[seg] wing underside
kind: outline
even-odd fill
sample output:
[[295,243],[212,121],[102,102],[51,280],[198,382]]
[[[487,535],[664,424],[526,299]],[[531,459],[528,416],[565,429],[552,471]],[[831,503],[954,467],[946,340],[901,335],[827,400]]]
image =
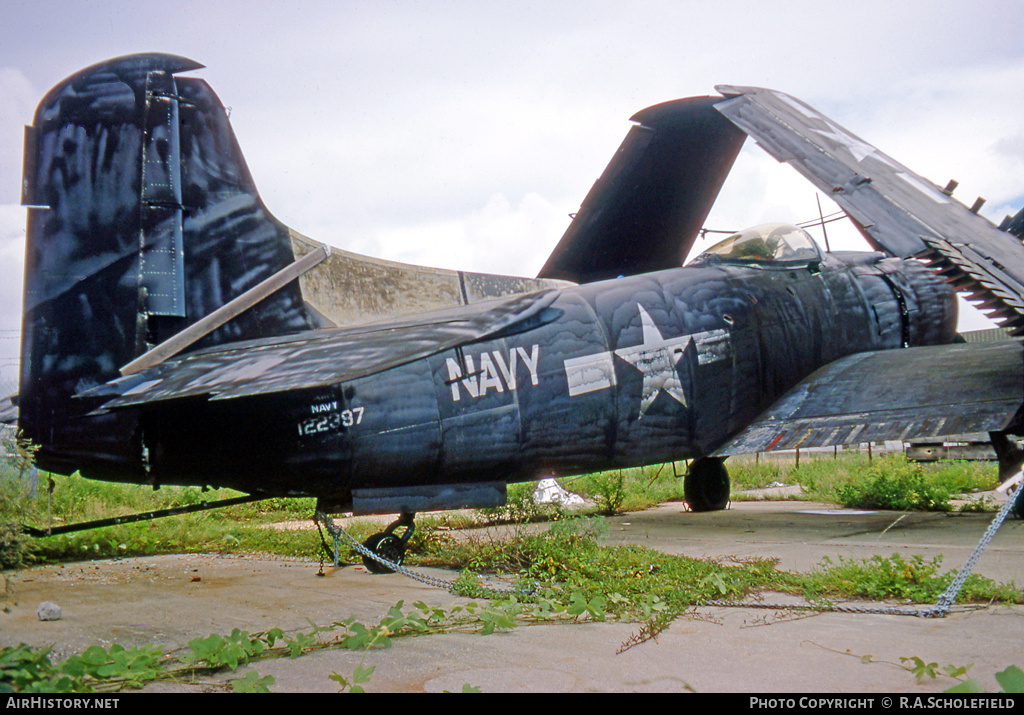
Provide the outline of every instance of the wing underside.
[[916,439],[968,433],[1020,430],[1024,400],[1024,348],[1019,340],[986,343],[967,343],[855,354],[839,360],[815,372],[783,396],[735,438],[715,451],[715,455],[746,454],[764,451],[818,447],[878,441]]

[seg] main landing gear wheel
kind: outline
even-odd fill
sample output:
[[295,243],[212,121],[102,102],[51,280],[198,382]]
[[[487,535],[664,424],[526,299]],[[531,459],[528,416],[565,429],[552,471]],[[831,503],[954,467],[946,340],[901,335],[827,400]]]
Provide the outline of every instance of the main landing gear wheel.
[[724,464],[724,458],[706,457],[693,460],[684,479],[684,497],[693,512],[701,512],[725,509],[729,502],[730,486],[728,473]]
[[[384,531],[373,534],[362,545],[384,560],[401,566],[404,559],[407,544],[414,530],[413,514],[404,514]],[[364,565],[370,573],[377,574],[393,573],[393,569],[373,558],[363,555],[362,560]],[[394,531],[399,527],[404,527],[405,530],[401,537],[395,535]]]

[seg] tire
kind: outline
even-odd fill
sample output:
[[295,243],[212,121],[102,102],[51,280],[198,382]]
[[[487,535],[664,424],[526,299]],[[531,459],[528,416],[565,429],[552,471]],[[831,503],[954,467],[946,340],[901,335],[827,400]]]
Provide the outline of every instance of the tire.
[[[405,546],[400,539],[392,534],[382,532],[372,535],[362,545],[382,558],[400,566],[404,558]],[[364,555],[362,559],[364,565],[372,574],[381,574],[394,573],[392,569],[376,560]]]
[[730,482],[723,458],[706,457],[695,460],[691,465],[684,479],[684,496],[692,511],[699,512],[722,510],[728,506],[730,491]]

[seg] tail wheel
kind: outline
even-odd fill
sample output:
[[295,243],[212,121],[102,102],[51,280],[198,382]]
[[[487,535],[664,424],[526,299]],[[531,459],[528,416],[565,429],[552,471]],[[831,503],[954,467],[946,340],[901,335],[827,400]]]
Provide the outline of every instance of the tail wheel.
[[724,458],[706,457],[697,459],[693,462],[684,478],[684,496],[692,511],[698,512],[722,510],[728,506],[730,491],[730,484],[727,470],[724,464]]
[[[390,533],[380,532],[369,537],[362,545],[382,558],[400,566],[405,556],[405,543],[398,537]],[[380,574],[393,573],[393,569],[370,557],[363,555],[362,560],[364,565],[372,574]]]

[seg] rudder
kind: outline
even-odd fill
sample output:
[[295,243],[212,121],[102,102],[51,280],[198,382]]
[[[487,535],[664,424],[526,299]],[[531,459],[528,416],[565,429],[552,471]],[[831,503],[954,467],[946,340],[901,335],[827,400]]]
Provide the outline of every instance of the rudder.
[[[40,103],[32,126],[26,128],[23,204],[29,205],[19,408],[21,433],[38,447],[37,462],[42,468],[66,474],[77,469],[110,479],[139,479],[144,463],[137,416],[133,412],[91,415],[95,405],[74,398],[74,394],[117,377],[122,366],[295,261],[288,230],[264,208],[219,100],[204,80],[174,75],[202,67],[189,59],[165,54],[143,54],[116,59],[87,68],[54,87]],[[294,281],[203,338],[193,348],[298,331],[314,326]]]

